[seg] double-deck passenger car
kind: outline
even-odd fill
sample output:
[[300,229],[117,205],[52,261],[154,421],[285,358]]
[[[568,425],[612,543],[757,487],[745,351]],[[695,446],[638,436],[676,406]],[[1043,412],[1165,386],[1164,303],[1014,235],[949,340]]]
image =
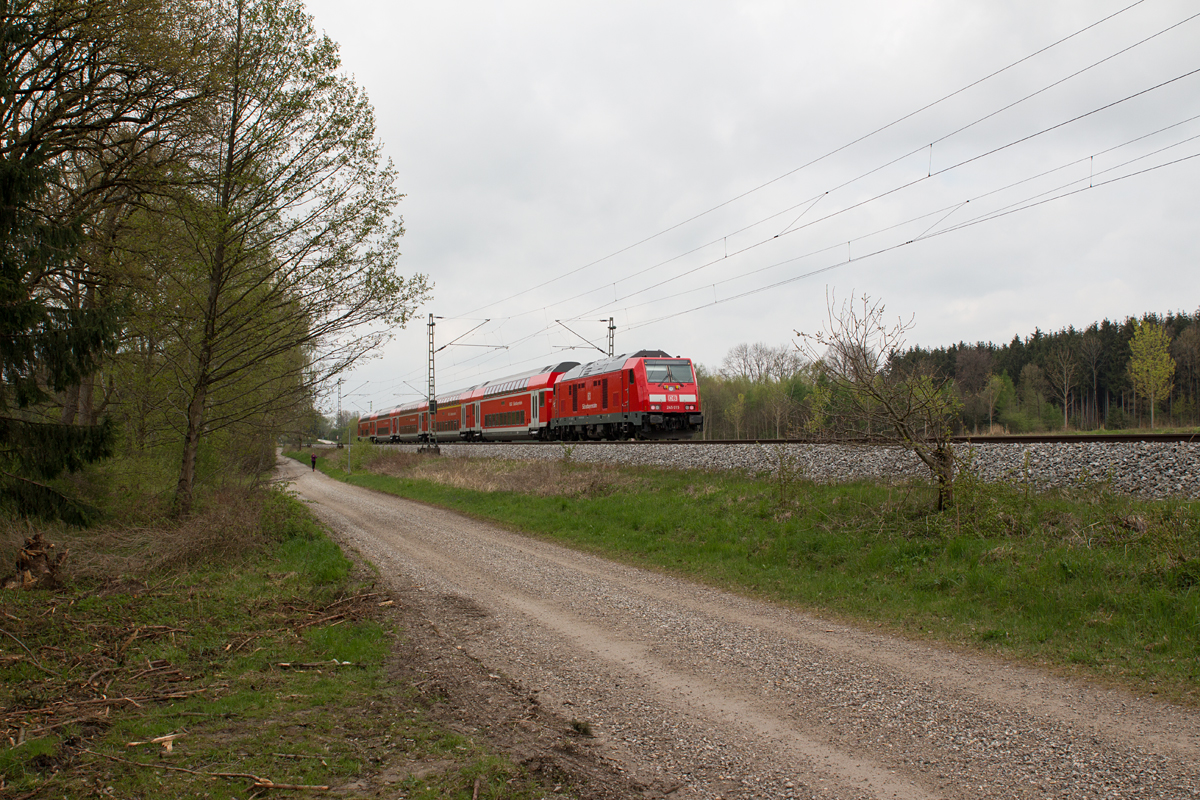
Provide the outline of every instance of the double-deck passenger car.
[[358,436],[376,442],[418,442],[455,440],[479,441],[623,439],[686,439],[703,428],[703,416],[692,361],[660,351],[642,351],[585,364],[566,362],[482,383],[463,391],[437,396],[431,409],[427,400],[410,403],[391,410],[372,413],[360,419]]

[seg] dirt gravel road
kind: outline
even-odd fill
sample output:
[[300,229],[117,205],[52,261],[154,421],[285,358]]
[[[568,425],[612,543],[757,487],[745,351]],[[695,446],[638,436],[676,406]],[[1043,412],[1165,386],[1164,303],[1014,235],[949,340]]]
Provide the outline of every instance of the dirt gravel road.
[[[327,525],[374,564],[468,667],[523,689],[532,702],[592,731],[586,746],[613,778],[608,796],[691,798],[1200,798],[1200,715],[1196,711],[863,630],[611,562],[429,507],[339,483],[289,460],[281,469]],[[506,722],[489,719],[491,701],[484,693],[465,714],[483,730]]]

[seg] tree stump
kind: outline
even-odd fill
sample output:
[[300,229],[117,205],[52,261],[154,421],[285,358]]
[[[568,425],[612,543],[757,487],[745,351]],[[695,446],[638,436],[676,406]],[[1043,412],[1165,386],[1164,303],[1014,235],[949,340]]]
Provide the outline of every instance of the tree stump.
[[58,576],[59,567],[63,564],[69,551],[57,552],[54,544],[46,542],[42,534],[38,533],[27,539],[16,560],[16,573],[4,579],[2,584],[4,589],[55,589],[61,585]]

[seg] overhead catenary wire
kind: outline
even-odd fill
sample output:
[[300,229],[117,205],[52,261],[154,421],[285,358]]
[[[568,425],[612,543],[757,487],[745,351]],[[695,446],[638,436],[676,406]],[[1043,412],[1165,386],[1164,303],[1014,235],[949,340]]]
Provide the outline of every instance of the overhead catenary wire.
[[1135,1],[1102,18],[967,84],[896,119],[790,170],[679,222],[603,256],[555,277],[505,297],[480,306],[466,313],[471,314],[492,306],[507,302],[583,271],[645,244],[741,200],[867,140],[1017,67],[1093,29],[1122,15],[1147,1]]
[[[936,233],[930,233],[931,228],[904,242],[870,252],[750,291],[715,300],[690,309],[639,323],[627,323],[624,330],[631,331],[687,313],[776,288],[844,266],[852,261],[858,261],[888,252],[915,242],[960,229],[1050,201],[1031,201],[1046,193],[1042,192],[1003,209],[997,210]],[[969,202],[976,201],[1092,159],[1097,155],[1102,155],[1200,118],[1200,114],[1188,118],[1095,153],[989,191],[964,201],[953,204],[856,237],[851,241],[860,241],[890,230],[896,229],[920,220],[953,211],[964,206]],[[745,273],[716,282],[714,286],[745,278],[750,275],[843,247],[843,242],[834,244]],[[1115,165],[1097,174],[1108,173],[1200,138],[1198,133],[1167,146]],[[1123,179],[1189,160],[1195,156],[1187,156],[1167,163],[1099,183],[1091,184],[1087,188],[1098,188]],[[679,293],[662,297],[632,306],[627,306],[622,310],[657,304],[698,290],[690,289]],[[1049,191],[1056,191],[1082,181],[1078,178]],[[520,341],[530,341],[544,331],[537,331],[526,336]],[[708,265],[720,263],[724,258],[711,261]],[[706,289],[711,285],[707,283],[701,288]],[[1078,194],[1077,190],[1068,194]]]
[[[858,256],[853,261],[859,261],[893,251],[933,237],[940,236],[1015,213],[1134,177],[1198,158],[1200,153],[1196,153],[1098,183],[1094,183],[1060,195],[1035,201],[959,224],[922,238],[904,241]],[[719,304],[745,298],[833,270],[851,263],[849,259],[805,273],[714,301],[649,320],[627,326],[627,330],[634,330]]]
[[[781,234],[759,240],[734,251],[733,256],[737,256],[772,242],[784,235],[789,235],[866,206],[872,203],[957,169],[1064,127],[1131,100],[1189,77],[1200,74],[1200,67],[1183,74],[1138,91],[1100,107],[1054,124],[1028,135],[963,160],[925,176],[921,176],[876,194]],[[605,303],[580,312],[577,318],[585,317],[649,290],[679,280],[705,268],[727,260],[727,256],[706,263],[616,299],[611,303]],[[1137,137],[1134,141],[1139,141],[1146,137]],[[575,299],[584,295],[577,295]]]
[[[866,233],[856,237],[851,241],[864,241],[883,233],[903,227],[940,214],[947,215],[971,202],[977,202],[985,198],[1091,160],[1095,156],[1087,156],[975,196],[967,200],[939,208]],[[629,306],[625,306],[623,310],[652,306],[697,291],[730,283],[757,274],[834,250],[840,249],[845,243],[839,242],[822,247],[726,278],[710,283],[706,283],[701,287],[659,297]],[[955,229],[980,221],[986,221],[982,217],[997,216],[1011,208],[1023,206],[1047,194],[1065,189],[1084,180],[1081,177],[1036,194],[999,209],[994,210],[961,224],[954,226]],[[1087,179],[1090,185],[1095,174],[1103,174],[1114,171],[1188,143],[1200,139],[1199,133],[1153,151],[1122,162],[1097,173],[1090,173]],[[1101,151],[1094,155],[1100,155],[1155,134],[1147,134],[1121,145]],[[905,242],[907,244],[931,237],[930,231],[936,224],[921,234]],[[1160,130],[1155,133],[1176,127],[1184,122],[1200,119],[1200,114]],[[1172,164],[1188,160],[1184,158],[1174,160]],[[710,261],[706,266],[716,265],[719,261]],[[848,260],[834,266],[841,266],[850,262]],[[1137,174],[1144,173],[1148,170],[1140,170]],[[640,324],[626,328],[640,327]],[[810,273],[805,273],[804,277],[809,277]]]
[[[952,131],[937,138],[929,145],[922,145],[918,148],[912,149],[856,176],[840,183],[831,188],[780,211],[747,225],[709,240],[703,244],[692,248],[684,252],[659,261],[651,266],[638,268],[634,273],[618,280],[618,283],[638,277],[648,271],[657,269],[681,258],[695,253],[719,243],[726,242],[729,236],[743,233],[756,227],[787,212],[803,206],[814,207],[818,201],[832,193],[848,187],[887,168],[900,163],[923,151],[934,144],[942,143],[959,134],[979,124],[1019,105],[1043,94],[1047,91],[1110,61],[1120,55],[1127,53],[1140,46],[1144,45],[1190,21],[1200,18],[1200,12],[1197,12],[1131,44],[1119,50],[1093,62],[1082,68],[1073,72],[1068,75],[1023,96],[997,110],[988,113]],[[854,205],[812,221],[798,229],[794,227],[797,221],[807,213],[807,209],[794,221],[782,231],[771,238],[777,238],[794,232],[826,220],[887,196],[891,194],[918,184],[925,180],[932,179],[977,160],[987,157],[1055,130],[1111,108],[1178,81],[1191,76],[1200,70],[1193,70],[1161,83],[1147,88],[1080,115],[1071,118],[1022,138],[1017,139],[999,147],[977,155],[970,159],[960,161],[948,167],[933,171],[931,167],[927,170],[927,174],[921,178],[913,180]],[[593,288],[578,293],[559,302],[564,303],[576,300],[598,291],[598,288]],[[608,307],[608,303],[580,313],[576,318],[587,316],[602,308]],[[533,313],[540,309],[530,309],[529,311],[514,314],[513,318]],[[639,292],[635,292],[613,300],[614,304]],[[822,158],[844,149],[851,145],[846,145]],[[733,255],[744,252],[746,248],[733,252]],[[1038,53],[1034,53],[1022,60],[1027,60]],[[717,205],[707,213],[722,207]],[[540,288],[550,282],[542,284],[534,288]],[[605,286],[609,285],[610,281],[606,278]],[[767,183],[758,188],[763,188],[772,182]],[[765,239],[760,243],[766,243],[770,239]],[[882,131],[891,125],[878,129]],[[908,116],[920,112],[922,108]],[[725,258],[730,255],[727,250]],[[971,85],[976,85],[981,81],[978,81]],[[965,91],[969,86],[958,92]],[[1045,52],[1046,48],[1038,52]],[[802,167],[788,174],[804,168]],[[943,99],[950,98],[952,94]],[[599,261],[590,264],[594,265]],[[1014,65],[1022,62],[1018,61]]]

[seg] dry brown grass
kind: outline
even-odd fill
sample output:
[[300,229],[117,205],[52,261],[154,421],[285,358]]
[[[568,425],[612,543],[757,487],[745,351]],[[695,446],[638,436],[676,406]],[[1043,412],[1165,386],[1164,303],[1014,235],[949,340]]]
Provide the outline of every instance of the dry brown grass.
[[611,494],[632,480],[615,465],[572,462],[553,460],[522,461],[496,458],[449,458],[408,453],[382,454],[367,467],[370,471],[385,475],[425,480],[457,488],[486,492],[510,492],[540,496],[592,497]]
[[259,549],[267,542],[261,524],[263,495],[246,490],[226,490],[211,497],[203,509],[187,519],[146,526],[111,523],[83,529],[57,524],[7,518],[0,519],[0,576],[12,574],[17,552],[27,538],[39,531],[60,551],[69,551],[61,578],[91,583],[143,578],[152,574],[172,571],[205,562],[225,562]]

